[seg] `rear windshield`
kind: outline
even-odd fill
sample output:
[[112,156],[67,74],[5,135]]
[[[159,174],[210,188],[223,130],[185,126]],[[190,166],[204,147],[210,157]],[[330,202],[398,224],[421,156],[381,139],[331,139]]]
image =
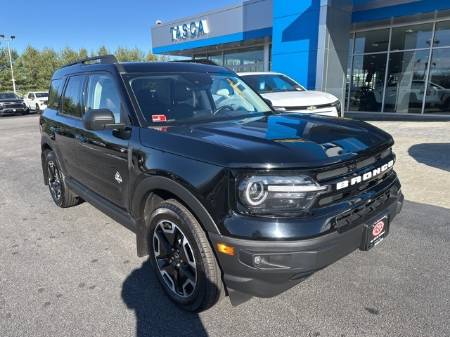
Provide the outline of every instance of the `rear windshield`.
[[44,98],[48,97],[48,93],[42,92],[40,93],[35,93],[36,97],[40,98]]
[[131,75],[127,78],[142,113],[149,124],[155,124],[168,123],[172,124],[204,122],[214,120],[240,118],[252,115],[267,113],[271,113],[271,109],[262,98],[258,95],[235,74],[223,73],[179,73],[175,74],[155,74]]

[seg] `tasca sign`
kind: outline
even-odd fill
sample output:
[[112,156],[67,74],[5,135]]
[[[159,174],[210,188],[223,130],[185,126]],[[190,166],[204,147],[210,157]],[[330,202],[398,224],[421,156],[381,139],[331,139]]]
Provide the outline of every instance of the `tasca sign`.
[[171,27],[170,26],[170,30],[172,41],[178,41],[183,40],[194,39],[205,35],[209,33],[208,24],[207,19],[201,19],[203,20],[198,20]]

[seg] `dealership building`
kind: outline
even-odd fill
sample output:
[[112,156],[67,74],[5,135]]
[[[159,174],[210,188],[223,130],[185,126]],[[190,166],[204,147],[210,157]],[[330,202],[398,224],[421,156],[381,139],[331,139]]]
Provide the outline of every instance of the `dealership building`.
[[153,53],[158,54],[191,57],[197,59],[208,59],[238,72],[259,71],[272,71],[285,73],[307,88],[329,92],[340,98],[347,111],[360,112],[429,115],[450,115],[450,0],[248,0],[238,4],[168,22],[158,22],[151,30]]

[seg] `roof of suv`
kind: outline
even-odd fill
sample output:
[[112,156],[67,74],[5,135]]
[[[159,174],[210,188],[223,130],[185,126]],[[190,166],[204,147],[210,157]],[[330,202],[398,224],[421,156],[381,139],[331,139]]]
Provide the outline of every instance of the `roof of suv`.
[[85,63],[81,60],[80,62],[64,66],[55,71],[53,77],[57,78],[74,73],[87,71],[104,70],[111,69],[116,67],[122,73],[170,72],[179,73],[184,72],[225,73],[229,73],[232,71],[224,67],[213,65],[190,62],[136,62],[98,63]]

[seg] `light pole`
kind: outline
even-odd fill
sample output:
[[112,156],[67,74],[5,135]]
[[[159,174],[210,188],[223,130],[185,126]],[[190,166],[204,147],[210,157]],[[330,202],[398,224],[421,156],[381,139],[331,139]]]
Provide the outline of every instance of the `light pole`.
[[15,38],[14,34],[8,37],[4,36],[6,35],[0,34],[0,38],[5,41],[7,42],[7,46],[8,50],[9,58],[11,73],[13,88],[14,93],[16,94],[16,89],[14,76],[12,60],[11,52],[10,47],[10,42]]

